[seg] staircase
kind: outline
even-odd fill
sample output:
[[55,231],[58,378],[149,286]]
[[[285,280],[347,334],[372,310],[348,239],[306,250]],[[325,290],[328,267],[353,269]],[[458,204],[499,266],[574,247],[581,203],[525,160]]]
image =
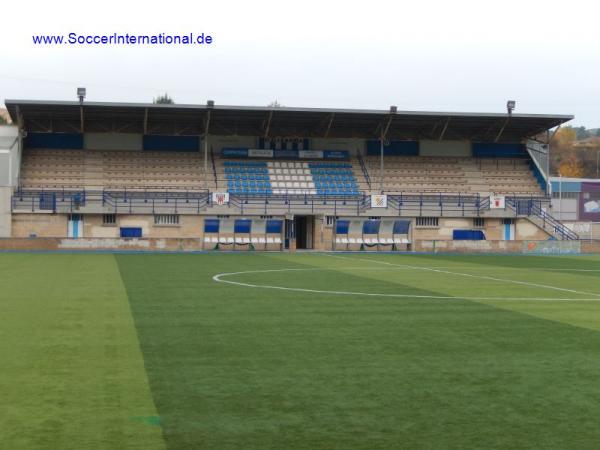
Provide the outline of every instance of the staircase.
[[513,211],[518,216],[525,217],[542,229],[558,240],[579,240],[579,236],[559,221],[542,209],[540,202],[529,199],[510,198],[506,197],[506,206]]
[[86,151],[84,154],[84,167],[83,174],[84,186],[88,189],[92,190],[97,189],[102,189],[102,182],[104,177],[103,164],[103,157],[102,152],[96,151]]
[[460,166],[465,176],[466,180],[466,185],[469,186],[468,192],[475,192],[480,193],[489,191],[489,187],[487,183],[483,176],[480,168],[476,160],[472,159],[468,159],[460,162]]

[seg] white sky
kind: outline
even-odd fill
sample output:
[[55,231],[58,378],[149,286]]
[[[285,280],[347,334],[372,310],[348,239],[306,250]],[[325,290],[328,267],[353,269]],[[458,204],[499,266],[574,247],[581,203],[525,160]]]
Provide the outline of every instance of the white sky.
[[[504,112],[506,99],[517,99],[517,112],[575,114],[574,126],[600,127],[600,3],[580,0],[562,1],[505,0],[496,3],[482,0],[342,1],[315,0],[285,1],[222,0],[186,2],[104,0],[99,2],[53,0],[40,2],[4,1],[0,34],[0,100],[11,98],[74,100],[76,86],[87,86],[88,101],[119,101],[146,102],[166,91],[179,103],[204,103],[211,98],[218,104],[243,105],[265,105],[275,99],[286,106],[381,108],[397,105],[401,110],[423,110]],[[57,47],[32,45],[31,34],[66,34],[70,32],[88,34],[132,33],[136,34],[204,32],[213,36],[215,42],[209,47]]]

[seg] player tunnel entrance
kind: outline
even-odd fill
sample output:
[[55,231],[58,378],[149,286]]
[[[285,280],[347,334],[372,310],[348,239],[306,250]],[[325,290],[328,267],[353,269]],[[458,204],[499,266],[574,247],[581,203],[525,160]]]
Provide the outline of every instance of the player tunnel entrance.
[[296,249],[314,249],[314,225],[315,223],[314,216],[306,215],[295,215],[292,220],[286,220],[286,241],[294,238]]

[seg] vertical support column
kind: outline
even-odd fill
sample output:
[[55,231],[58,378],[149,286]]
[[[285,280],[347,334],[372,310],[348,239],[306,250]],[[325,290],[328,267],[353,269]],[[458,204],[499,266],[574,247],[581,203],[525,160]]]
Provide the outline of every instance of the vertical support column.
[[[208,146],[209,134],[211,115],[211,109],[207,109],[207,114],[205,122],[204,133],[204,185],[205,189],[209,190],[208,173]],[[207,104],[208,108],[212,108],[214,106],[214,102],[210,101]]]
[[381,137],[380,138],[380,177],[380,193],[384,193],[384,140],[383,136]]
[[208,140],[209,136],[207,132],[204,137],[204,179],[205,189],[209,190],[208,173]]

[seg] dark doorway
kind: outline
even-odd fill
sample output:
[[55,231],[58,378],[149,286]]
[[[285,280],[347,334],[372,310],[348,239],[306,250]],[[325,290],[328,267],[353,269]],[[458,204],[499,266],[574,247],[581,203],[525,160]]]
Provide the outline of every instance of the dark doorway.
[[294,216],[294,225],[296,240],[296,249],[313,249],[313,240],[314,218],[313,216]]

